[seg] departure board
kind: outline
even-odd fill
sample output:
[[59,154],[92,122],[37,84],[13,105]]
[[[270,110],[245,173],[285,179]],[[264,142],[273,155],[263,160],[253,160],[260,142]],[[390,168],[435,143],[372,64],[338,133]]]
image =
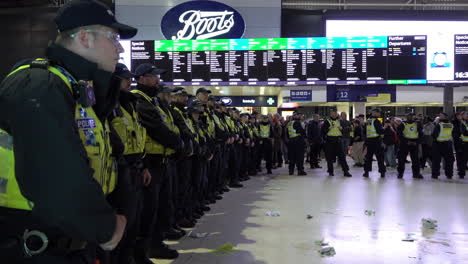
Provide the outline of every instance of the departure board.
[[[149,62],[168,71],[161,76],[162,81],[169,85],[313,85],[336,84],[421,84],[426,83],[427,41],[426,36],[380,36],[372,37],[285,38],[233,39],[186,40],[131,41],[131,68],[135,69],[140,64]],[[459,60],[460,69],[458,77],[468,79],[468,70],[465,66],[467,59]],[[468,44],[460,44],[458,49],[460,54],[468,56]]]

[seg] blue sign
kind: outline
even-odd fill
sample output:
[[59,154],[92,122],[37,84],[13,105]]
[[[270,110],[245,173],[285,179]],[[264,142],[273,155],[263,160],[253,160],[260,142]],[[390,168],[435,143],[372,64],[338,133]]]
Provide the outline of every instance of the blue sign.
[[295,102],[302,101],[302,102],[307,101],[307,102],[312,101],[312,90],[290,90],[290,100],[291,102]]
[[367,102],[367,97],[375,97],[381,94],[390,94],[391,103],[396,101],[396,85],[366,85],[362,86],[356,85],[328,85],[327,88],[327,102]]
[[169,10],[162,18],[161,27],[162,32],[167,39],[174,40],[207,39],[232,39],[241,38],[245,31],[245,22],[241,14],[233,8],[225,4],[214,1],[196,0],[198,1],[189,1],[178,5]]

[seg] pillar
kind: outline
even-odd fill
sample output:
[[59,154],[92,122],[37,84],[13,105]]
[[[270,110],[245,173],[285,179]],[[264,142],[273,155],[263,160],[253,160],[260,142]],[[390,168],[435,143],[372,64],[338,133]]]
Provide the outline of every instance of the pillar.
[[366,109],[365,102],[357,102],[353,103],[353,114],[352,118],[354,118],[359,115],[362,114],[366,115]]
[[345,112],[347,114],[348,118],[348,120],[352,119],[350,117],[349,108],[349,104],[347,103],[345,104],[339,104],[337,107],[337,111],[339,115],[343,112]]
[[454,98],[453,85],[452,85],[449,84],[444,86],[443,95],[444,102],[443,107],[443,111],[448,114],[449,118],[453,118],[453,114]]

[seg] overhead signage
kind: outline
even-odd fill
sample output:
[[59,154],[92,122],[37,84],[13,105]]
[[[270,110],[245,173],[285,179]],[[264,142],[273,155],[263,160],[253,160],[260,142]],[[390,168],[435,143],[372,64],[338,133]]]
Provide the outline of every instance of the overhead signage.
[[389,102],[396,102],[396,85],[368,85],[364,86],[334,85],[328,85],[327,88],[327,102]]
[[233,8],[223,3],[212,1],[189,1],[178,5],[169,10],[162,18],[161,27],[162,32],[166,39],[173,40],[209,39],[218,38],[241,38],[245,31],[245,22],[241,14]]
[[220,100],[226,104],[226,105],[236,107],[277,107],[278,103],[277,96],[231,96],[227,97],[219,97],[219,101]]
[[308,102],[312,101],[312,90],[290,90],[290,101],[293,102]]

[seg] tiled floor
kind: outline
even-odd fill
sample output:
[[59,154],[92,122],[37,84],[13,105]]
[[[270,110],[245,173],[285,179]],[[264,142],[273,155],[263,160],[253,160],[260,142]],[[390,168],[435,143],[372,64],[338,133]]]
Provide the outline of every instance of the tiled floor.
[[[172,246],[180,251],[181,255],[176,261],[155,260],[155,263],[194,264],[257,264],[372,263],[389,263],[393,264],[410,263],[468,263],[468,181],[454,180],[448,182],[443,175],[440,180],[430,180],[430,170],[423,171],[424,180],[412,180],[410,169],[403,180],[397,180],[395,171],[389,171],[386,179],[381,179],[375,169],[370,179],[362,179],[362,168],[352,168],[353,178],[343,178],[340,170],[336,168],[335,177],[328,177],[324,169],[316,170],[307,170],[309,176],[288,176],[286,168],[274,170],[274,175],[270,177],[262,175],[254,177],[246,183],[244,188],[232,191],[224,195],[224,199],[212,207],[212,211],[202,219],[194,230],[196,232],[208,232],[210,236],[200,239],[184,238]],[[318,252],[319,247],[314,242],[323,238],[337,251],[335,256],[322,258]],[[210,251],[226,243],[231,243],[237,248],[236,252],[223,255],[216,255]],[[437,219],[439,227],[435,230],[422,230],[421,219],[426,217]],[[402,242],[408,233],[414,233],[415,242]],[[266,211],[279,211],[281,216],[277,217],[265,216]],[[375,216],[367,216],[364,211],[375,210]],[[307,219],[309,213],[313,218]]]

